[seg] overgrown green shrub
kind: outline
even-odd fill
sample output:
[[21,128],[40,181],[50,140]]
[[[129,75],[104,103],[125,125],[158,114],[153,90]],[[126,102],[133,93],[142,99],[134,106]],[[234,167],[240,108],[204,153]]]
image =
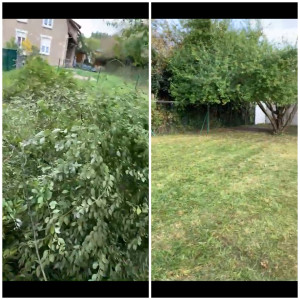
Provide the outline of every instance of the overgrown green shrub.
[[179,114],[174,110],[168,110],[160,107],[156,107],[151,109],[151,122],[152,130],[157,133],[170,133],[175,130],[177,132],[183,131],[183,128]]
[[30,95],[33,97],[38,97],[43,96],[46,92],[50,93],[53,89],[53,88],[60,89],[64,87],[69,88],[73,88],[77,85],[75,81],[69,72],[63,69],[56,70],[56,69],[48,64],[42,57],[38,56],[30,56],[27,60],[25,66],[16,72],[15,71],[15,76],[11,76],[11,84],[3,87],[3,101],[9,101],[13,97],[20,95],[24,96],[25,94]]
[[[26,66],[22,76],[26,73],[33,76],[32,85],[22,94],[20,90],[3,109],[3,280],[147,280],[148,276],[148,129],[147,104],[140,100],[139,95],[135,93],[120,97],[98,95],[96,91],[83,92],[74,88],[56,87],[61,84],[57,79],[62,77],[42,62],[42,66],[35,60]],[[29,93],[38,87],[40,81],[39,97]]]

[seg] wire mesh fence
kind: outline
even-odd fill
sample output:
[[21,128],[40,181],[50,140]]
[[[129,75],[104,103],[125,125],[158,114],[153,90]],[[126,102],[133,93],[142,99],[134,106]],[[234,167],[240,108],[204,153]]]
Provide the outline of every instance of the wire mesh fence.
[[63,68],[67,68],[71,69],[74,73],[75,77],[90,81],[90,80],[99,82],[100,84],[106,77],[102,75],[111,75],[116,76],[122,79],[122,81],[127,82],[134,85],[135,90],[140,89],[149,91],[148,90],[149,77],[148,75],[149,73],[148,68],[141,68],[124,64],[124,63],[116,59],[114,59],[103,65],[94,65],[86,63],[77,63],[70,67],[70,63],[66,60],[62,61],[59,61],[57,69]]
[[177,107],[173,101],[154,101],[152,102],[151,121],[153,134],[171,134],[191,132],[198,133],[203,133],[215,128],[226,127],[234,127],[244,125],[254,125],[255,107],[251,105],[238,106],[234,106],[230,103],[223,105],[219,105],[215,104],[207,106],[208,105],[201,105],[197,106],[191,105],[184,108]]

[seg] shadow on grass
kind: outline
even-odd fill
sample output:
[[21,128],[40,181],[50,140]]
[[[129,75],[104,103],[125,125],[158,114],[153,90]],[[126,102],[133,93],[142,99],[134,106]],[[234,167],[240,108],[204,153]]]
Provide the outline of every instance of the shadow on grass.
[[[261,124],[257,125],[245,125],[233,127],[226,127],[214,128],[209,131],[209,133],[208,134],[206,130],[203,130],[202,133],[199,129],[191,130],[180,130],[176,131],[176,129],[172,131],[165,133],[159,133],[155,132],[151,135],[154,136],[175,135],[199,135],[204,136],[214,134],[219,134],[220,132],[241,131],[259,133],[264,133],[268,135],[273,135],[273,130],[271,125],[269,124]],[[298,126],[293,125],[288,127],[287,127],[285,131],[282,135],[295,136],[297,136]]]
[[[229,128],[229,129],[234,130],[246,131],[251,132],[264,132],[269,134],[273,134],[273,130],[271,125],[269,124],[259,124],[257,125],[247,125]],[[288,126],[283,134],[294,136],[297,136],[297,126],[293,125],[292,126]]]

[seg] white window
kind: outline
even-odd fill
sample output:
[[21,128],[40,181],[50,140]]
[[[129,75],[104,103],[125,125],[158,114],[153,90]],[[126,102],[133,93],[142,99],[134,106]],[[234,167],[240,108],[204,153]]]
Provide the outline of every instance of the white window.
[[28,21],[28,19],[17,19],[18,23],[19,22],[27,23]]
[[50,36],[41,35],[40,54],[41,52],[41,54],[50,55],[51,41],[52,37]]
[[16,29],[16,41],[17,45],[21,48],[22,46],[22,42],[26,39],[27,35],[27,31]]
[[43,19],[43,27],[49,28],[53,28],[53,19]]

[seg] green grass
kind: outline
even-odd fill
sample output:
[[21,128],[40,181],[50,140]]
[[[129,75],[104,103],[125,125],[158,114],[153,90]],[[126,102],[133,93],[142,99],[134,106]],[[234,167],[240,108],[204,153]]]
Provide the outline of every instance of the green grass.
[[[138,92],[139,96],[146,101],[148,101],[148,87],[143,86],[139,86],[135,89],[135,81],[125,80],[123,77],[106,73],[100,73],[98,84],[97,79],[98,73],[83,70],[79,69],[66,69],[75,74],[88,78],[93,78],[96,80],[86,80],[76,79],[76,81],[79,86],[86,87],[98,93],[102,93],[111,96],[120,96],[134,91]],[[14,88],[15,83],[15,79],[19,73],[20,69],[6,72],[3,72],[3,88],[6,89]],[[57,67],[54,68],[57,69]]]
[[[88,80],[95,85],[96,85],[105,90],[118,90],[118,92],[122,93],[126,93],[135,90],[136,85],[136,81],[129,78],[130,77],[126,78],[122,76],[112,74],[105,72],[100,72],[100,76],[97,72],[93,72],[79,69],[70,69],[76,74],[90,79]],[[137,84],[137,89],[145,93],[148,93],[148,85]],[[97,84],[97,80],[99,75],[99,79]]]
[[152,280],[205,280],[209,281],[228,280],[297,280],[297,137],[295,133],[278,136],[262,133],[218,129],[212,131],[208,136],[188,135],[157,136],[152,138]]

